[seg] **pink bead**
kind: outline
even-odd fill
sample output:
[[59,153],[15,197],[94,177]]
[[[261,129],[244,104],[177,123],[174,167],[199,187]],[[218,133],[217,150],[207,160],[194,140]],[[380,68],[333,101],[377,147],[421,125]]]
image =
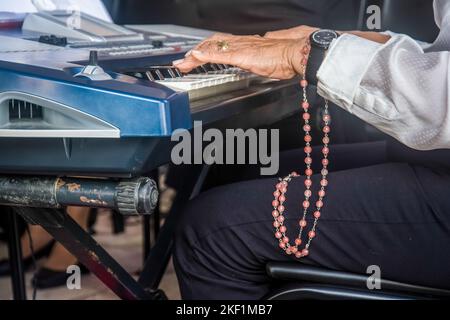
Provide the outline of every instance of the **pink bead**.
[[274,221],[273,224],[274,228],[279,228],[280,227],[280,223],[278,221]]
[[327,159],[322,159],[322,165],[327,166],[329,165],[329,160]]
[[313,170],[309,168],[305,170],[305,175],[308,176],[312,176],[313,174]]
[[305,125],[304,124],[303,129],[305,132],[310,132],[311,130],[311,126],[309,125]]
[[277,206],[279,207],[277,208],[280,213],[283,213],[285,211],[285,207],[283,205],[279,205],[281,206]]
[[284,195],[280,195],[278,199],[280,202],[285,202],[286,201],[286,197]]
[[281,249],[285,249],[286,245],[284,242],[280,242],[279,245],[279,246]]
[[321,196],[322,198],[325,197],[326,193],[324,190],[319,190],[318,194],[320,198]]
[[322,208],[323,206],[323,202],[320,200],[319,199],[316,203],[316,207],[318,208]]
[[306,142],[311,142],[312,141],[312,137],[309,135],[305,135],[304,140]]
[[298,251],[299,250],[295,247],[290,246],[292,247],[290,247],[291,253],[296,254]]
[[275,200],[272,201],[272,206],[274,207],[278,207],[279,203],[279,201]]
[[286,187],[288,184],[288,182],[283,180],[283,181],[280,182],[283,187]]
[[300,86],[303,88],[307,87],[308,83],[307,80],[303,79],[300,81]]
[[291,255],[292,254],[292,250],[291,247],[288,247],[285,252],[286,252],[287,255]]
[[295,254],[296,259],[297,258],[301,258],[302,257],[302,253],[299,251],[298,250]]
[[283,223],[285,220],[284,216],[280,215],[277,219],[278,222]]
[[275,198],[278,198],[281,194],[278,190],[273,193],[273,194]]
[[306,102],[302,102],[302,107],[303,109],[307,109],[311,106],[310,105],[309,103],[305,101]]
[[304,194],[306,198],[307,196],[308,198],[311,197],[312,193],[312,191],[310,190],[305,190]]
[[303,63],[301,64],[306,66],[308,61],[308,59],[307,58],[303,58],[301,63]]
[[324,155],[328,155],[329,153],[329,148],[328,147],[324,147],[322,150],[322,152]]
[[280,239],[282,238],[282,236],[281,232],[276,232],[275,234],[275,238]]
[[305,207],[305,209],[309,207],[310,206],[310,202],[306,200],[302,202],[304,203],[302,205],[304,209]]
[[303,119],[305,120],[309,120],[310,118],[310,114],[305,112],[303,115]]
[[288,242],[289,244],[289,238],[288,237],[284,237],[283,236],[282,241],[287,244]]
[[308,146],[307,146],[304,148],[304,152],[308,154],[312,152],[312,147]]
[[329,133],[330,131],[331,130],[329,126],[324,126],[323,131],[325,133]]
[[272,216],[275,218],[277,218],[279,216],[279,212],[277,210],[273,210],[272,212]]
[[321,214],[320,211],[316,211],[314,212],[314,216],[316,219],[320,218]]
[[295,244],[298,246],[300,246],[302,244],[302,240],[300,238],[296,238],[295,240]]
[[325,187],[326,186],[328,185],[328,180],[326,179],[322,179],[320,182],[321,186]]
[[305,257],[309,255],[309,250],[307,249],[303,249],[301,252],[303,257]]
[[276,186],[276,187],[279,191],[282,187],[283,189],[283,185],[280,183],[279,182]]
[[308,234],[309,238],[314,238],[316,235],[317,234],[313,231],[310,231]]
[[330,142],[330,141],[329,137],[324,137],[322,140],[323,143],[325,144],[329,144]]
[[313,182],[309,179],[306,179],[304,183],[306,187],[311,187],[312,183]]
[[305,227],[307,225],[307,221],[303,219],[299,222],[300,227]]
[[294,172],[291,173],[292,176],[297,177],[300,175],[298,173],[294,171]]
[[304,161],[306,164],[311,164],[312,162],[312,158],[310,157],[306,157]]
[[324,114],[323,119],[325,122],[329,122],[331,120],[331,116],[329,115],[325,115]]
[[287,230],[286,226],[281,226],[279,229],[279,230],[281,233],[285,233]]
[[281,193],[284,194],[287,192],[287,188],[286,187],[282,187],[280,190]]

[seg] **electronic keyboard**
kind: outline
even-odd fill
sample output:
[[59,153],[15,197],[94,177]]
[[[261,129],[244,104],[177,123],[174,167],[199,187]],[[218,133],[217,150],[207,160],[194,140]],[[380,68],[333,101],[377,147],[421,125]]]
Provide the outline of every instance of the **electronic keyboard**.
[[260,77],[232,66],[220,64],[207,64],[199,67],[186,75],[172,67],[172,61],[178,59],[212,33],[211,31],[168,25],[142,25],[121,27],[81,13],[76,27],[71,25],[66,12],[40,12],[27,15],[21,30],[0,31],[0,151],[0,173],[108,177],[132,177],[141,175],[160,165],[170,161],[171,135],[177,129],[192,129],[194,121],[202,121],[203,127],[228,128],[245,128],[265,126],[287,117],[297,110],[298,93],[295,81],[277,81]]

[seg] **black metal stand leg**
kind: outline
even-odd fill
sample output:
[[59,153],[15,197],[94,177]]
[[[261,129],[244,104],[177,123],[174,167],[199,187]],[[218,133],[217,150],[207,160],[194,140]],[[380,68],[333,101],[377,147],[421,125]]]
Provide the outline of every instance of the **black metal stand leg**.
[[145,262],[147,259],[151,249],[151,237],[150,224],[151,220],[150,216],[146,215],[142,218],[143,224],[143,261]]
[[18,217],[9,207],[7,212],[8,218],[8,226],[9,240],[8,238],[9,258],[11,271],[11,275],[13,295],[13,300],[26,300],[26,290],[24,270],[22,258],[22,251],[19,231],[18,224]]
[[[147,259],[149,255],[151,248],[151,217],[146,214],[143,218],[143,258],[144,264]],[[156,206],[152,215],[153,217],[153,225],[154,239],[158,238],[157,237],[159,232],[160,219],[159,202]],[[149,176],[155,181],[159,190],[159,172],[157,168],[151,172]]]
[[154,211],[153,216],[153,224],[154,222],[153,229],[155,240],[158,236],[160,231],[160,223],[161,223],[160,219],[160,215],[159,206],[157,206]]
[[125,230],[125,221],[124,216],[115,210],[113,210],[112,213],[112,217],[111,217],[113,225],[113,232],[114,234],[118,234],[124,232]]
[[64,212],[52,209],[41,209],[15,208],[15,210],[25,218],[28,222],[40,225],[59,242],[94,274],[119,297],[123,299],[133,300],[140,299],[151,299],[156,297],[149,292],[145,291],[143,287],[136,282],[129,273],[128,273],[86,232],[69,216]]
[[144,287],[154,290],[158,288],[171,257],[173,245],[173,239],[178,223],[181,214],[187,202],[194,196],[199,193],[210,167],[208,166],[189,166],[187,169],[189,173],[189,177],[184,177],[184,185],[178,190],[172,206],[168,215],[162,227],[155,244],[151,250],[138,282]]

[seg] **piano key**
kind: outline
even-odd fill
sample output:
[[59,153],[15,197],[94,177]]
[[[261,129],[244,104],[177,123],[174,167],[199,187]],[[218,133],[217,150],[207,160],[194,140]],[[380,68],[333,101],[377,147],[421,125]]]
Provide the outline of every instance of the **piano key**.
[[139,78],[144,78],[164,85],[176,91],[187,91],[191,100],[203,98],[216,94],[248,87],[250,80],[256,76],[239,68],[222,64],[205,64],[196,68],[187,74],[183,74],[175,67],[166,65],[160,66],[150,66],[145,70],[128,73],[130,75],[134,75]]

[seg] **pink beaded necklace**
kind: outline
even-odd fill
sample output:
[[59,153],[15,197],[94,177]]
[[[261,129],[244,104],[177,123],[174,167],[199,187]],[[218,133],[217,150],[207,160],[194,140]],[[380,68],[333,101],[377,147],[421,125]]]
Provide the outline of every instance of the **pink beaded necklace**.
[[304,124],[303,129],[305,133],[304,139],[305,143],[304,151],[306,155],[305,160],[306,167],[305,174],[305,190],[304,194],[305,198],[301,207],[303,211],[302,217],[299,221],[299,232],[292,246],[286,234],[288,230],[284,224],[285,219],[284,214],[286,213],[284,205],[289,184],[293,178],[299,177],[298,173],[294,172],[283,178],[276,184],[276,189],[273,194],[275,198],[272,202],[273,209],[272,214],[274,219],[273,226],[275,229],[275,237],[279,242],[279,247],[289,255],[295,255],[296,258],[301,258],[309,255],[309,250],[312,240],[316,237],[316,233],[318,221],[321,215],[321,210],[324,204],[323,200],[326,194],[325,190],[328,184],[327,180],[329,160],[328,161],[329,149],[330,116],[328,110],[328,101],[325,100],[323,120],[324,125],[322,130],[324,134],[322,141],[323,142],[322,155],[323,153],[320,187],[318,194],[319,198],[315,204],[315,210],[313,214],[314,221],[310,230],[307,235],[307,240],[303,249],[301,249],[303,232],[307,224],[306,217],[311,206],[310,199],[312,195],[312,182],[311,178],[313,171],[311,168],[312,160],[311,155],[312,149],[311,144],[312,138],[310,134],[311,131],[309,110],[310,106],[307,97],[307,89],[308,83],[305,77],[308,56],[310,49],[310,45],[308,42],[303,49],[305,57],[302,62],[302,78],[300,82],[303,92],[303,96],[301,106],[303,110],[303,116]]

